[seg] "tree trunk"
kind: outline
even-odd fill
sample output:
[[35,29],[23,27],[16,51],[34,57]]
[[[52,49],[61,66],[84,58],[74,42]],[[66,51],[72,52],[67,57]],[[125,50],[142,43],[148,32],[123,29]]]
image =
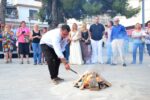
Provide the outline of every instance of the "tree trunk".
[[7,0],[1,0],[0,3],[0,22],[4,24],[5,24],[5,13]]
[[56,28],[59,22],[58,21],[58,12],[57,7],[58,9],[57,4],[58,0],[52,0],[52,7],[51,5],[52,9],[51,9],[52,23],[50,25],[50,29]]

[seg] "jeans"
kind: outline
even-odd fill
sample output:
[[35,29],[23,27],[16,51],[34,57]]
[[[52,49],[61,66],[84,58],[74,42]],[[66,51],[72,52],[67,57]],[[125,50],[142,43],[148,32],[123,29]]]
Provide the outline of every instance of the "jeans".
[[150,44],[146,44],[148,53],[150,57]]
[[34,62],[35,64],[40,63],[41,63],[41,48],[39,43],[32,43],[33,53]]
[[144,43],[133,43],[133,59],[132,63],[135,64],[136,62],[136,56],[137,50],[139,47],[139,60],[141,65],[143,61],[143,59],[144,47]]
[[106,44],[107,50],[107,63],[111,64],[112,62],[111,63],[112,57],[112,49],[111,42],[107,42]]
[[67,44],[65,48],[66,48],[65,53],[65,57],[67,61],[69,60],[70,50],[70,44]]

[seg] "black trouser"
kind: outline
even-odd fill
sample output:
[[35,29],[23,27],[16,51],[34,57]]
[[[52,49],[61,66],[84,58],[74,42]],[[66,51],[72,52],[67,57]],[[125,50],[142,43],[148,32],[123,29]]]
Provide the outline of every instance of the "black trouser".
[[45,44],[41,44],[41,48],[47,62],[49,71],[50,73],[51,79],[53,79],[57,77],[59,72],[60,60],[56,54],[53,48],[52,48]]

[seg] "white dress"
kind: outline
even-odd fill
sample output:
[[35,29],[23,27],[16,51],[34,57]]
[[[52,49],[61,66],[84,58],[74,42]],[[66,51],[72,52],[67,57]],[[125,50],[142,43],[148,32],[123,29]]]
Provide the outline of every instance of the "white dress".
[[70,64],[75,64],[79,65],[83,64],[82,53],[81,51],[80,40],[79,41],[80,37],[79,32],[70,32],[70,36],[73,41],[71,41],[70,48],[70,55],[69,60]]

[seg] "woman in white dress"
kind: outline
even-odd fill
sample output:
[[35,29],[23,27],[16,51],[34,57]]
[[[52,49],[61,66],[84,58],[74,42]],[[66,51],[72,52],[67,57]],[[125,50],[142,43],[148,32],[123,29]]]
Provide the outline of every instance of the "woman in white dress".
[[70,38],[71,42],[70,47],[70,55],[69,60],[70,64],[79,64],[79,65],[83,64],[83,61],[82,56],[80,43],[81,35],[78,30],[78,27],[76,23],[75,22],[72,26],[72,31],[70,33]]

